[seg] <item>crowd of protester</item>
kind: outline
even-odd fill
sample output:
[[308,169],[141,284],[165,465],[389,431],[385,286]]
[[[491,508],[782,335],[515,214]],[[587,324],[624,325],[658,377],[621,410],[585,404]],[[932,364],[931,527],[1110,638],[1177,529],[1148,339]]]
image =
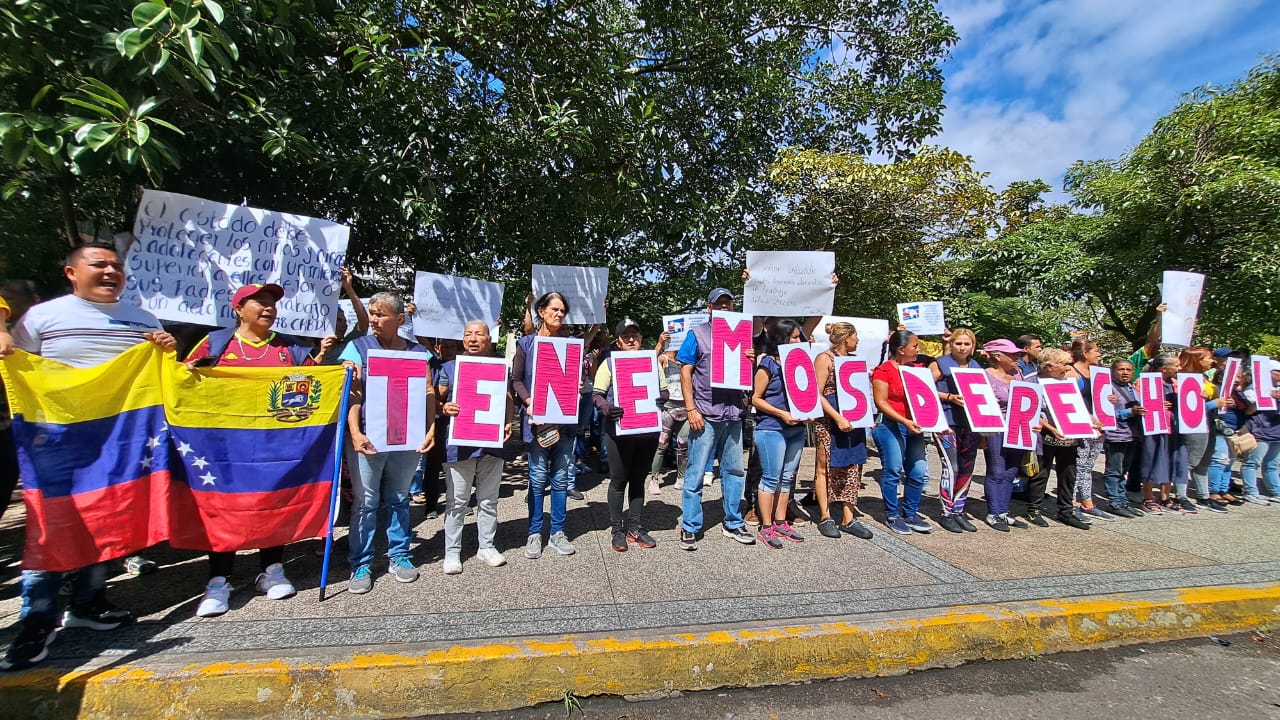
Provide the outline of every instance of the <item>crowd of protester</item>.
[[[806,541],[805,524],[827,539],[874,537],[859,502],[868,455],[878,453],[884,530],[892,533],[979,532],[978,523],[1004,533],[1057,522],[1080,530],[1152,514],[1227,513],[1232,506],[1280,504],[1280,411],[1260,410],[1252,376],[1242,371],[1233,387],[1219,388],[1221,363],[1244,352],[1198,347],[1161,351],[1158,323],[1141,349],[1110,363],[1113,391],[1107,398],[1119,422],[1093,439],[1067,439],[1047,416],[1035,426],[1040,438],[1035,452],[1007,447],[1004,435],[971,430],[953,374],[958,367],[984,370],[1003,411],[1012,381],[1073,380],[1086,390],[1092,368],[1105,362],[1096,343],[1083,336],[1060,348],[1035,337],[983,338],[959,327],[931,345],[901,327],[891,333],[870,376],[876,423],[870,430],[853,427],[837,407],[836,361],[859,351],[857,328],[841,321],[825,326],[829,346],[814,359],[822,416],[808,421],[793,417],[783,382],[779,346],[811,339],[820,318],[754,318],[753,375],[749,392],[711,386],[712,325],[697,326],[674,348],[667,334],[624,318],[609,333],[566,324],[570,301],[557,291],[527,298],[523,332],[510,353],[505,450],[449,444],[448,423],[462,411],[452,391],[458,356],[491,357],[499,353],[484,318],[468,323],[461,339],[406,338],[399,332],[412,311],[395,292],[376,292],[365,306],[344,269],[343,286],[355,309],[356,324],[320,341],[295,338],[272,330],[283,288],[272,284],[242,286],[231,299],[236,325],[223,329],[163,325],[147,311],[119,301],[125,282],[123,262],[112,246],[90,244],[72,251],[65,264],[72,293],[43,303],[29,282],[0,283],[0,311],[13,333],[0,330],[0,356],[18,348],[78,367],[98,366],[143,341],[158,344],[192,367],[283,367],[342,363],[354,371],[344,450],[345,495],[350,507],[347,590],[358,595],[372,591],[380,508],[385,508],[386,576],[404,584],[420,577],[411,551],[410,505],[423,505],[429,520],[444,510],[443,574],[463,572],[465,518],[474,515],[478,533],[477,559],[494,568],[509,562],[496,545],[499,492],[506,464],[522,454],[527,466],[527,534],[522,553],[528,560],[577,552],[565,526],[569,502],[585,499],[578,487],[592,455],[606,477],[611,548],[619,552],[658,545],[646,523],[646,499],[662,498],[681,509],[677,543],[688,552],[705,540],[704,490],[720,481],[720,535],[733,543],[779,549]],[[133,617],[106,599],[107,562],[71,572],[68,607],[58,611],[64,574],[33,568],[23,570],[21,628],[0,669],[24,668],[43,659],[58,627],[116,628]],[[362,378],[371,349],[419,353],[431,358],[432,389],[425,400],[432,425],[418,450],[379,452],[366,434]],[[541,424],[531,420],[534,339],[573,336],[584,340],[578,422]],[[1160,372],[1168,404],[1174,401],[1173,380],[1179,372],[1203,374],[1209,433],[1173,432],[1146,436],[1133,384],[1137,372]],[[658,358],[661,429],[637,435],[617,432],[624,410],[617,400],[608,358],[613,351],[639,351],[649,338]],[[910,415],[902,367],[926,367],[936,384],[949,432],[925,432]],[[195,614],[209,618],[228,612],[236,553],[209,554],[208,579]],[[284,571],[282,547],[257,548],[256,590],[274,601],[297,594]],[[12,430],[0,432],[0,491],[7,502],[19,481]],[[969,495],[979,452],[985,458],[984,503],[975,514]],[[716,288],[706,296],[706,311],[733,311],[738,300],[728,288]],[[806,445],[815,448],[812,486],[798,487]],[[940,511],[935,520],[921,512],[924,497],[936,497]],[[133,573],[155,566],[138,556],[122,560]],[[1056,473],[1055,505],[1046,505],[1049,474]],[[938,478],[930,478],[930,446],[943,469]],[[1097,489],[1093,471],[1100,458],[1106,470]],[[1234,462],[1240,461],[1239,491],[1232,482]]]

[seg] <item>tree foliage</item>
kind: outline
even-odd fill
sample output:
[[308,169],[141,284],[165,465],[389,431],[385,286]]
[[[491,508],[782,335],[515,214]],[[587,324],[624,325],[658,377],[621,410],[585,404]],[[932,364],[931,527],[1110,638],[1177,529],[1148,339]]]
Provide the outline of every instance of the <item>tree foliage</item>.
[[[769,189],[757,179],[782,145],[902,157],[939,128],[942,88],[938,64],[957,37],[947,21],[926,0],[733,0],[715,4],[620,0],[449,2],[430,0],[299,0],[271,3],[200,0],[77,0],[60,4],[17,0],[0,8],[0,135],[5,151],[5,218],[35,212],[44,232],[0,233],[4,254],[20,244],[74,237],[77,223],[127,228],[140,187],[147,186],[334,219],[353,227],[353,263],[385,273],[397,266],[474,275],[508,281],[509,316],[523,293],[531,262],[610,264],[621,312],[655,280],[690,298],[737,267],[755,220],[770,213]],[[39,272],[10,262],[9,274]]]

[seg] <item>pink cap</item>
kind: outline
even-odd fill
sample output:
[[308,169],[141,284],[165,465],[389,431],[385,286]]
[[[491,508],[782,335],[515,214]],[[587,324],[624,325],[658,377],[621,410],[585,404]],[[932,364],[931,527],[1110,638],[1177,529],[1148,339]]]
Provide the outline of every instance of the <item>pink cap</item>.
[[981,348],[987,352],[999,352],[1013,355],[1017,355],[1021,352],[1013,342],[1007,339],[1002,338],[987,342]]
[[285,295],[284,289],[278,284],[269,283],[267,284],[248,284],[240,287],[234,294],[231,301],[232,308],[237,308],[243,305],[246,300],[253,296],[264,292],[273,296],[277,302]]

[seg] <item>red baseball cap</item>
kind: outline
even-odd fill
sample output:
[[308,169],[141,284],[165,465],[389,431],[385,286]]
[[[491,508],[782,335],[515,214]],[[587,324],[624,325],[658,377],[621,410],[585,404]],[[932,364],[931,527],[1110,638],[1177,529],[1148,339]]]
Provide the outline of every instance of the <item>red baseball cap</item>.
[[277,301],[283,298],[285,291],[280,285],[272,283],[266,284],[249,284],[241,286],[233,295],[231,302],[233,308],[241,307],[245,301],[251,297],[260,293],[266,293],[270,295]]

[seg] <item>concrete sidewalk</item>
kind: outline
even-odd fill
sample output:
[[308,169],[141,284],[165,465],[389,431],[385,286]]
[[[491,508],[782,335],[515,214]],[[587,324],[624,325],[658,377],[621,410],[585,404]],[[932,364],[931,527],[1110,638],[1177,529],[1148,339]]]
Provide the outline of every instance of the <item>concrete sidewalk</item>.
[[[317,602],[320,561],[309,542],[289,547],[286,567],[300,594],[279,603],[253,593],[256,557],[238,559],[231,613],[210,620],[193,617],[208,573],[203,558],[158,547],[145,554],[163,565],[155,575],[113,578],[111,599],[138,614],[140,623],[105,634],[73,629],[60,635],[44,665],[30,671],[0,675],[0,717],[376,717],[511,707],[576,695],[768,684],[829,676],[891,673],[982,658],[1018,657],[1103,644],[1154,640],[1268,625],[1280,616],[1280,506],[1240,506],[1225,515],[1159,516],[1096,523],[1089,532],[1058,525],[999,533],[976,520],[986,515],[981,484],[974,484],[969,507],[979,533],[895,536],[884,527],[873,456],[861,505],[874,539],[823,539],[810,524],[801,529],[808,541],[778,550],[742,545],[720,535],[719,483],[704,493],[708,532],[695,553],[678,549],[679,493],[669,484],[646,504],[646,522],[660,545],[652,550],[611,551],[604,480],[595,473],[579,483],[588,499],[570,503],[567,530],[579,553],[528,560],[521,555],[527,526],[521,463],[509,463],[500,509],[498,544],[510,563],[495,570],[476,560],[473,517],[464,536],[464,574],[442,575],[442,521],[413,510],[418,537],[414,552],[424,577],[407,586],[377,572],[373,592],[359,597],[344,591],[348,569],[340,542],[326,602]],[[0,624],[17,621],[21,508],[11,508],[0,527],[0,554],[7,562],[0,591]],[[939,501],[927,498],[921,511],[936,519]],[[812,461],[807,452],[802,475],[812,477]],[[6,647],[15,633],[12,628],[0,633]]]

